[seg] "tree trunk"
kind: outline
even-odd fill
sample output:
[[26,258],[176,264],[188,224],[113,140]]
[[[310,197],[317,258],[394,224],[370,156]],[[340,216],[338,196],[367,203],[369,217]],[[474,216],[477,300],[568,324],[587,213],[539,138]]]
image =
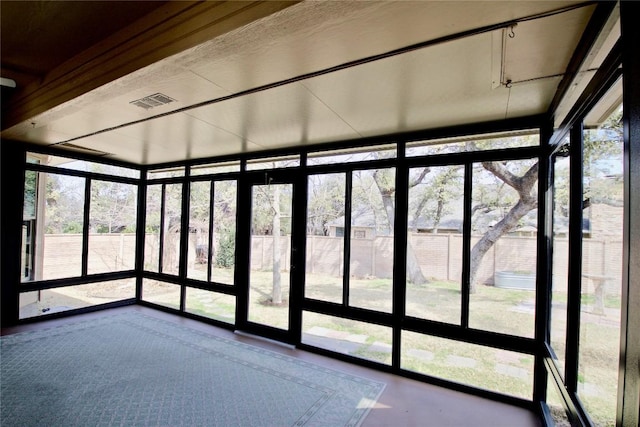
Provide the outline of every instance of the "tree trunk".
[[406,253],[407,259],[407,275],[406,277],[408,281],[416,285],[422,285],[428,283],[427,279],[424,276],[420,268],[418,259],[417,258],[408,237],[407,244],[407,249]]
[[277,305],[282,303],[281,278],[281,256],[280,227],[280,189],[278,185],[272,186],[273,192],[273,225],[272,229],[273,245],[273,263],[272,280],[273,284],[272,291],[272,303]]
[[[421,285],[428,282],[421,270],[417,258],[409,241],[407,241],[407,248],[406,252],[407,258],[407,280],[416,285]],[[386,216],[391,230],[395,230],[395,206],[393,198],[395,190],[393,189],[384,188],[378,180],[376,175],[374,173],[374,180],[381,195]],[[422,178],[428,171],[428,167],[423,171]]]
[[441,221],[443,213],[444,207],[444,201],[442,197],[442,192],[440,191],[438,195],[438,200],[436,212],[435,214],[433,226],[432,233],[437,234],[438,232],[439,225]]
[[535,197],[529,197],[526,201],[520,200],[517,203],[507,214],[507,215],[492,228],[488,230],[472,248],[470,258],[470,293],[475,293],[476,289],[476,276],[482,260],[485,255],[498,239],[511,230],[517,225],[519,220],[525,216],[528,212],[537,207],[537,201]]

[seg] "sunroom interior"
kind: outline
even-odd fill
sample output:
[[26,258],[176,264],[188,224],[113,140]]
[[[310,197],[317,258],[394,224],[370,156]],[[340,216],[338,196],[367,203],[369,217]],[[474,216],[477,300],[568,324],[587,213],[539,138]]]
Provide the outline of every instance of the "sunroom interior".
[[286,2],[2,2],[2,327],[22,325],[129,305],[141,305],[231,330],[243,331],[337,359],[531,409],[545,425],[639,425],[640,354],[639,217],[640,112],[638,3],[632,2],[530,1]]

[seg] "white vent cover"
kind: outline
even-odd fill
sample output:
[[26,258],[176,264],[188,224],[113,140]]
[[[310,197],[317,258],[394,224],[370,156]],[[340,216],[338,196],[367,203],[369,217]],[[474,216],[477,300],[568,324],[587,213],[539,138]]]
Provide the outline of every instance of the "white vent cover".
[[143,108],[146,110],[159,106],[168,104],[176,100],[168,96],[161,93],[156,93],[130,102],[130,104]]

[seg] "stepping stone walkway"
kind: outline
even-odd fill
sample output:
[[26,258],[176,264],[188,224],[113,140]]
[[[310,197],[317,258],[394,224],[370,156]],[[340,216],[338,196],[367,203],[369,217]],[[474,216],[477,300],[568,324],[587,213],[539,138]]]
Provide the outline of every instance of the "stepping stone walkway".
[[[352,354],[359,351],[368,351],[388,354],[392,354],[392,346],[388,343],[377,341],[371,344],[366,343],[368,336],[360,334],[353,334],[346,332],[333,330],[319,326],[315,326],[305,331],[303,342],[346,354]],[[521,355],[504,352],[498,352],[496,356],[497,362],[494,367],[494,371],[499,374],[526,381],[531,373],[526,369],[512,365],[519,363]],[[454,355],[448,355],[445,360],[446,365],[458,368],[474,368],[478,367],[478,361],[472,358]],[[427,350],[413,349],[407,349],[407,355],[425,362],[430,362],[434,360],[435,354]]]
[[416,349],[410,349],[407,351],[407,355],[414,358],[419,359],[419,360],[428,362],[433,360],[435,356],[432,352],[424,350]]
[[311,344],[315,344],[325,348],[348,354],[351,354],[361,350],[382,353],[391,354],[393,348],[390,344],[378,341],[371,344],[366,343],[369,336],[361,334],[353,334],[346,332],[333,330],[319,326],[315,326],[304,332],[304,341]]
[[471,358],[464,357],[452,355],[448,355],[446,359],[446,363],[451,366],[458,367],[475,368],[477,364],[477,361]]
[[515,367],[515,366],[497,363],[495,367],[496,374],[497,373],[524,380],[527,380],[529,373],[526,369]]

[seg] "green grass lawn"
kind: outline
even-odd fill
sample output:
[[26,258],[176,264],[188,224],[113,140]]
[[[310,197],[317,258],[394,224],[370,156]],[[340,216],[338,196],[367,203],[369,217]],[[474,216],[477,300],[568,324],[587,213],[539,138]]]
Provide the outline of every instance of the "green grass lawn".
[[[401,338],[401,368],[526,399],[532,398],[533,376],[533,356],[404,331]],[[579,393],[596,425],[615,425],[615,398],[617,391],[617,363],[619,343],[619,296],[605,298],[606,313],[602,316],[587,312],[582,313],[582,329],[580,355]],[[385,364],[391,364],[392,328],[330,316],[303,312],[303,342],[308,339],[311,344]],[[533,338],[535,315],[535,292],[480,286],[470,297],[470,328]],[[460,325],[461,300],[460,283],[432,281],[422,286],[407,284],[406,314],[410,316]],[[281,328],[288,328],[289,274],[283,271],[283,305],[271,305],[272,275],[271,271],[251,271],[249,316],[251,321]],[[351,279],[349,305],[385,312],[392,311],[392,281],[388,279]],[[235,297],[188,288],[187,311],[230,323],[235,321]],[[305,297],[337,303],[342,302],[342,278],[307,274]],[[178,303],[177,285],[162,284],[164,288],[149,292],[150,298],[156,302],[175,307]],[[214,269],[213,276],[220,282],[233,281],[232,270]],[[565,329],[565,305],[552,320],[552,328]],[[583,310],[590,310],[593,295],[583,295]],[[554,293],[553,301],[563,307],[561,294]]]

